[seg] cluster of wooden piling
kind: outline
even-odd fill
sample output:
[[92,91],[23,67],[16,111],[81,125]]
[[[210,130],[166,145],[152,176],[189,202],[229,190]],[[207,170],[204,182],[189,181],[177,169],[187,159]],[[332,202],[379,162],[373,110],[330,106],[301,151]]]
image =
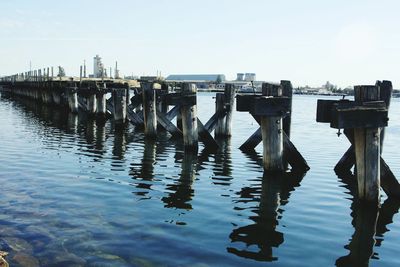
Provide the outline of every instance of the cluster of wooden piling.
[[309,170],[308,164],[290,140],[291,119],[292,105],[292,95],[293,89],[290,81],[282,81],[278,84],[264,83],[262,86],[262,93],[249,95],[237,95],[237,110],[249,112],[261,127],[247,139],[240,148],[241,150],[246,151],[253,150],[262,140],[263,144],[263,161],[264,169],[268,171],[285,171],[289,164],[294,172],[305,172]]
[[[263,143],[263,166],[267,172],[286,172],[290,166],[292,172],[303,173],[309,170],[308,164],[290,140],[292,104],[292,86],[290,81],[282,81],[278,84],[264,83],[261,94],[236,94],[234,84],[226,84],[224,92],[216,94],[215,113],[204,125],[197,116],[197,87],[190,83],[182,83],[177,87],[162,81],[157,82],[141,81],[139,87],[131,87],[128,83],[114,80],[104,81],[82,79],[78,82],[65,80],[28,80],[20,81],[17,79],[3,80],[0,83],[3,89],[17,95],[28,97],[46,104],[61,106],[75,113],[81,110],[102,118],[112,115],[116,126],[125,126],[127,121],[139,128],[143,128],[146,138],[156,138],[159,130],[163,129],[170,133],[173,138],[182,138],[185,151],[198,153],[199,141],[203,143],[206,150],[215,151],[219,148],[216,139],[232,136],[232,115],[235,99],[237,99],[236,111],[249,112],[260,126],[243,144],[240,149],[246,152],[252,151],[259,143]],[[335,170],[338,174],[351,173],[351,169],[354,165],[358,183],[358,194],[360,199],[379,203],[379,190],[381,185],[388,196],[400,197],[400,186],[390,169],[381,156],[383,143],[384,129],[388,123],[388,112],[392,90],[391,81],[378,81],[374,86],[355,86],[355,100],[319,100],[317,108],[317,122],[328,122],[333,128],[342,129],[352,145],[336,166]],[[107,99],[107,94],[112,96]]]
[[353,166],[355,175],[357,177],[358,193],[359,200],[374,203],[380,203],[380,188],[381,186],[388,196],[400,198],[400,185],[388,166],[381,156],[383,143],[384,130],[388,123],[388,112],[390,104],[390,100],[393,88],[391,81],[378,81],[375,85],[354,86],[354,90],[355,94],[354,101],[344,100],[335,101],[333,100],[318,100],[317,113],[317,122],[328,122],[332,128],[343,129],[346,136],[350,142],[351,146],[344,155],[335,167],[335,171],[340,175],[346,175],[350,173]]
[[[7,91],[13,94],[29,98],[47,105],[53,105],[65,108],[71,112],[76,113],[80,110],[104,119],[107,115],[113,115],[116,124],[122,124],[126,122],[127,115],[128,95],[129,86],[125,83],[114,82],[110,81],[106,82],[88,81],[76,82],[62,80],[64,81],[41,81],[1,82],[3,91]],[[112,93],[111,105],[107,105],[106,94]]]

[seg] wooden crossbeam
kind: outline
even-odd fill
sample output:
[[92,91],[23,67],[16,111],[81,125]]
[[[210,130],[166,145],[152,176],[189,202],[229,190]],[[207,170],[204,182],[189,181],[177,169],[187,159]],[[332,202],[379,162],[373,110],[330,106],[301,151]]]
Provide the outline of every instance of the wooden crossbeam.
[[169,111],[165,114],[165,117],[170,121],[175,118],[178,114],[180,110],[180,105],[177,105],[175,106]]
[[108,99],[106,102],[106,106],[107,112],[110,112],[108,113],[113,114],[113,102],[112,98]]
[[[289,138],[285,132],[283,132],[283,147],[284,145],[283,155],[284,161],[288,162],[291,166],[294,171],[304,172],[310,169],[306,161]],[[255,148],[262,140],[261,128],[258,128],[246,141],[246,142],[241,145],[240,150],[245,151],[254,150]],[[253,116],[260,125],[260,120],[259,116]]]
[[[380,172],[381,186],[384,191],[388,196],[393,197],[400,198],[400,184],[382,157],[380,157],[381,173]],[[335,167],[335,170],[338,175],[342,174],[345,172],[349,173],[352,167],[354,166],[355,162],[354,140],[353,129],[349,129],[344,132],[346,137],[350,141],[351,145],[350,147],[343,156],[340,160]]]
[[134,112],[132,107],[129,105],[127,110],[128,116],[128,118],[132,124],[138,126],[142,126],[144,123],[143,119],[136,113]]
[[174,137],[181,137],[183,136],[182,131],[175,126],[166,116],[165,114],[159,112],[156,114],[157,118],[157,122]]
[[207,149],[212,150],[217,150],[219,147],[217,143],[210,133],[203,124],[200,120],[201,119],[197,118],[197,122],[198,130],[199,140],[203,142]]
[[82,110],[86,111],[88,110],[87,105],[82,99],[78,97],[79,108],[84,109]]
[[224,117],[227,113],[226,109],[224,109],[219,111],[218,111],[214,114],[213,115],[207,122],[204,127],[205,127],[207,131],[211,133],[215,128],[217,125],[218,120]]

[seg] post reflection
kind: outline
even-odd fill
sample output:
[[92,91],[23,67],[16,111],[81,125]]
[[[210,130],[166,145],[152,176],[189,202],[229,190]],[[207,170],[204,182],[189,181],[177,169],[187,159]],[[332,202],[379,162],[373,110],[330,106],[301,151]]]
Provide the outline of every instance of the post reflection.
[[182,158],[181,168],[181,172],[178,181],[172,184],[168,184],[166,189],[171,192],[167,196],[162,198],[162,200],[165,204],[165,207],[170,208],[184,209],[188,210],[192,209],[191,201],[194,195],[194,191],[192,188],[192,184],[196,177],[198,158],[196,153],[187,153],[177,152],[176,158]]
[[348,255],[338,258],[335,265],[341,267],[354,266],[360,266],[364,267],[369,266],[370,259],[377,259],[379,255],[374,252],[374,246],[381,246],[383,241],[383,236],[388,231],[387,225],[393,222],[394,215],[398,212],[400,205],[400,201],[393,199],[387,199],[380,208],[371,206],[363,205],[355,201],[354,200],[351,207],[352,211],[351,216],[353,217],[352,224],[355,230],[353,235],[349,244],[345,246],[349,251]]
[[217,139],[217,142],[220,148],[218,152],[215,155],[215,164],[213,168],[214,174],[212,178],[215,184],[222,185],[230,185],[233,178],[232,173],[232,169],[231,146],[231,139],[230,138],[226,139]]
[[148,198],[147,195],[151,189],[153,178],[154,180],[154,165],[156,158],[156,141],[149,139],[144,142],[144,147],[142,161],[138,164],[131,163],[130,171],[130,175],[135,182],[133,185],[139,190],[133,193],[144,199]]
[[[273,261],[278,259],[273,254],[273,248],[279,247],[284,241],[284,234],[278,230],[279,220],[284,210],[282,207],[288,203],[291,192],[297,187],[305,174],[285,173],[275,174],[264,172],[260,186],[243,187],[239,193],[239,199],[235,202],[239,205],[234,208],[240,210],[250,210],[256,214],[248,218],[254,223],[248,225],[239,227],[233,230],[229,237],[231,240],[231,246],[227,248],[228,252],[244,258],[253,259],[259,261]],[[238,207],[243,203],[252,205],[246,208]],[[254,207],[253,203],[258,203],[258,206]]]

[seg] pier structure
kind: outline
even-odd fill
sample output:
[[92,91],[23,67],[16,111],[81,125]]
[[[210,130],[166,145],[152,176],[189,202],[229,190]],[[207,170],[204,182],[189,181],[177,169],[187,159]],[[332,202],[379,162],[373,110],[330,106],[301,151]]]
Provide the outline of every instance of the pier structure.
[[[216,99],[216,113],[204,124],[197,116],[197,87],[192,83],[186,83],[174,84],[174,92],[172,92],[170,84],[166,82],[151,82],[141,81],[140,90],[135,90],[135,94],[130,100],[128,116],[132,124],[144,128],[145,135],[149,138],[155,138],[157,135],[157,131],[163,129],[170,133],[175,138],[182,138],[185,150],[194,152],[198,150],[198,141],[202,142],[207,150],[215,152],[219,147],[215,139],[211,134],[215,129],[215,138],[222,136],[227,137],[231,135],[233,105],[235,94],[235,87],[229,83],[226,87],[224,93],[218,93]],[[176,117],[176,125],[172,122]]]
[[281,172],[285,172],[290,164],[293,172],[305,172],[309,170],[308,164],[290,140],[290,132],[292,105],[292,93],[293,89],[290,81],[282,80],[279,84],[263,83],[261,94],[250,94],[237,95],[237,111],[245,112],[249,112],[260,126],[239,148],[243,151],[253,151],[258,144],[262,142],[263,146],[263,166],[266,171]]
[[338,135],[340,135],[340,129],[344,129],[344,133],[351,145],[335,167],[336,173],[340,176],[351,174],[351,170],[354,165],[354,173],[357,179],[357,187],[358,199],[364,202],[380,204],[380,187],[382,187],[386,194],[390,197],[400,197],[400,185],[389,167],[381,156],[385,129],[388,125],[388,113],[392,91],[392,83],[389,81],[377,81],[375,85],[363,85],[354,87],[355,96],[353,101],[344,99],[340,100],[318,100],[317,109],[317,122],[330,123],[330,127],[339,130]]
[[[123,126],[129,121],[138,128],[142,128],[147,138],[156,138],[158,130],[164,129],[171,134],[173,138],[179,137],[183,139],[185,151],[198,152],[198,141],[203,143],[205,148],[210,151],[215,151],[219,148],[215,139],[229,137],[232,133],[232,117],[235,89],[232,84],[227,84],[224,93],[218,93],[216,99],[216,112],[204,125],[197,116],[197,89],[195,84],[185,82],[174,85],[175,92],[171,92],[171,84],[164,81],[153,81],[143,80],[135,81],[133,85],[131,81],[119,79],[85,78],[84,69],[81,65],[79,79],[50,76],[50,68],[36,71],[18,74],[2,78],[0,84],[4,90],[17,95],[27,97],[48,105],[54,105],[66,108],[73,113],[81,111],[100,118],[113,117],[116,126]],[[171,121],[176,118],[176,125]],[[210,134],[215,130],[215,137]]]

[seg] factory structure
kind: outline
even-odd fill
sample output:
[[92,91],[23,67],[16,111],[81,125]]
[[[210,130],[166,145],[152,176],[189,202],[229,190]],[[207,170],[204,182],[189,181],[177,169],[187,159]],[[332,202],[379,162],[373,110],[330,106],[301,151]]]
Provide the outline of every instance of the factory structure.
[[[112,69],[110,66],[109,73],[107,73],[107,70],[102,61],[102,58],[98,55],[96,55],[93,59],[93,74],[88,76],[91,78],[112,78]],[[118,68],[118,62],[116,62],[115,65],[114,74],[114,78],[116,79],[120,79],[120,72]]]

